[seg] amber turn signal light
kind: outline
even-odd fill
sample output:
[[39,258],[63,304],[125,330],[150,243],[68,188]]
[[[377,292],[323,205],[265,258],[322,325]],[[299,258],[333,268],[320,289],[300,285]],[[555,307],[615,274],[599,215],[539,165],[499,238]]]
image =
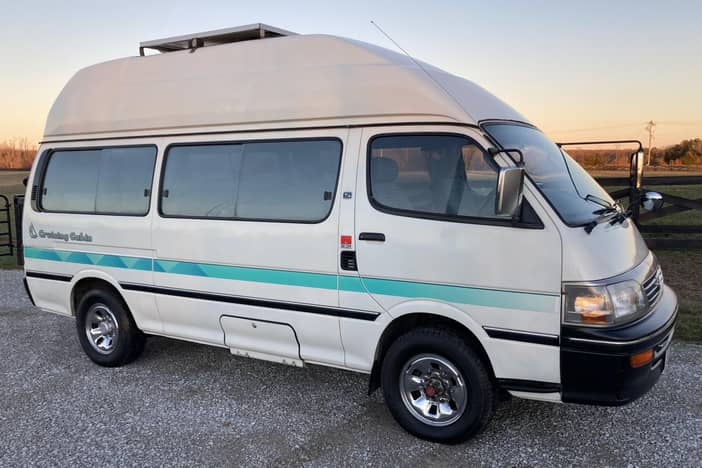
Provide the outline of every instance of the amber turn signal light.
[[630,356],[630,364],[632,368],[640,367],[645,365],[652,361],[653,357],[653,349],[649,349],[636,353]]

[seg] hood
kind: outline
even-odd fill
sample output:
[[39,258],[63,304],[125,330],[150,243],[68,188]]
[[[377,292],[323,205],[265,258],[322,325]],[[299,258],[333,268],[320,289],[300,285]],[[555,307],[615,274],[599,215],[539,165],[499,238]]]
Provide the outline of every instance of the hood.
[[649,255],[650,251],[634,223],[629,219],[620,224],[611,225],[607,223],[598,224],[589,235],[582,227],[570,228],[563,226],[563,281],[591,281],[605,279],[629,271],[643,261]]

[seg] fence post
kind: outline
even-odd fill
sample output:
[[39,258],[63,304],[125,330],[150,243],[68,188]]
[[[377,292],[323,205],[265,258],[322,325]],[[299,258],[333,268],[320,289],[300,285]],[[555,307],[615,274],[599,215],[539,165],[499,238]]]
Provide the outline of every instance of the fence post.
[[13,201],[15,217],[15,233],[16,253],[17,265],[22,266],[24,265],[24,258],[23,235],[22,224],[23,212],[25,197],[24,195],[15,195]]

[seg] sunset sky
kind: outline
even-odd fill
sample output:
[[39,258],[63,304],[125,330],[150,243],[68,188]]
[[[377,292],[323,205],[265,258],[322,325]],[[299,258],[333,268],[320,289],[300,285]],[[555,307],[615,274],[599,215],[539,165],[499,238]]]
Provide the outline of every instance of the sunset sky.
[[326,33],[355,38],[394,49],[393,45],[369,23],[374,20],[412,55],[482,85],[509,103],[556,140],[586,140],[596,138],[645,138],[644,124],[651,119],[658,123],[654,145],[663,146],[702,134],[702,1],[637,1],[619,0],[576,2],[550,1],[353,1],[175,1],[83,1],[0,0],[3,23],[0,35],[0,141],[15,137],[27,137],[33,142],[40,141],[49,107],[65,83],[78,69],[99,62],[137,54],[140,41],[194,32],[262,22],[301,33]]

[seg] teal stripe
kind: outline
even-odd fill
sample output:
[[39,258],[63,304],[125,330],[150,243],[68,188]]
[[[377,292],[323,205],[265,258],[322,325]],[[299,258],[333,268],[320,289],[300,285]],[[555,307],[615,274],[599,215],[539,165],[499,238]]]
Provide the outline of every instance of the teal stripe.
[[58,261],[64,261],[58,256],[57,251],[51,250],[33,248],[29,247],[24,247],[24,258],[31,258],[43,260]]
[[150,258],[122,256],[105,254],[87,253],[82,252],[34,248],[30,247],[24,247],[24,256],[27,258],[89,265],[147,271],[152,271],[152,261]]
[[221,265],[196,263],[162,260],[155,260],[155,271],[160,272],[232,280],[256,282],[337,290],[337,275],[301,272]]
[[434,299],[449,302],[491,307],[547,312],[552,312],[557,296],[533,293],[528,293],[436,284],[341,275],[313,273],[211,264],[164,260],[153,260],[148,258],[24,247],[25,258],[127,269],[212,278],[295,286],[363,293],[367,291],[373,294],[385,295],[398,297]]
[[339,289],[344,291],[353,292],[365,293],[366,291],[361,281],[360,277],[354,276],[347,276],[343,275],[339,277]]
[[369,278],[363,278],[362,282],[370,293],[384,295],[413,298],[427,298],[456,303],[511,309],[518,309],[544,312],[553,311],[555,296],[508,291],[414,282]]

